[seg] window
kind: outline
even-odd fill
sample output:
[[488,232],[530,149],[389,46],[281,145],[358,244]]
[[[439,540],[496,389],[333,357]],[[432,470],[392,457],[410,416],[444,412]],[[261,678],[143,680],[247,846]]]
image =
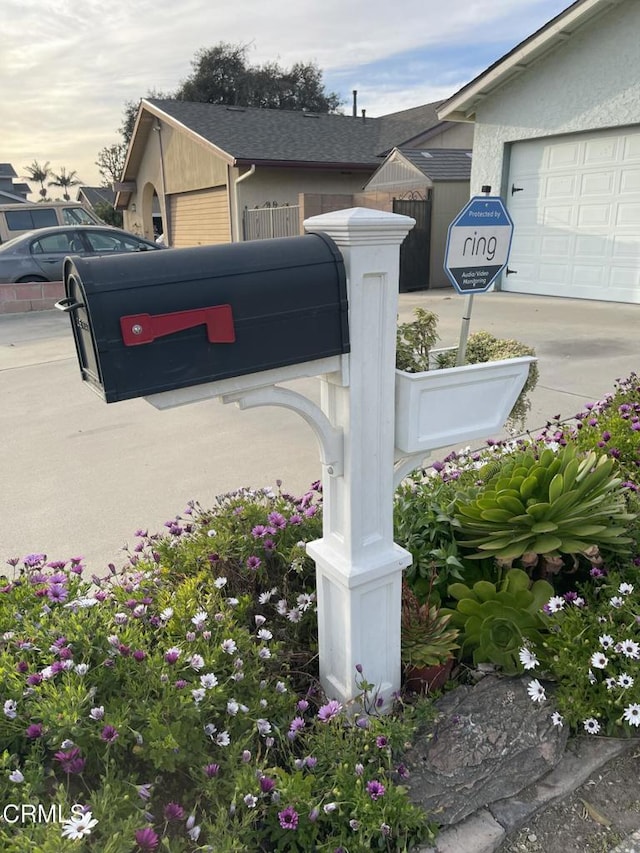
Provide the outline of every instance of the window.
[[70,254],[76,253],[83,250],[81,240],[72,232],[63,233],[46,236],[32,242],[30,251],[34,254],[49,254],[53,253]]
[[63,224],[70,225],[82,224],[83,225],[90,225],[99,224],[99,221],[83,208],[81,207],[74,207],[70,208],[65,208],[62,210]]
[[114,235],[104,231],[94,231],[86,232],[86,237],[90,244],[93,251],[100,253],[140,251],[143,246],[137,239],[118,234]]
[[55,210],[44,208],[40,210],[7,210],[5,214],[7,227],[9,231],[22,231],[45,227],[54,226],[58,224]]

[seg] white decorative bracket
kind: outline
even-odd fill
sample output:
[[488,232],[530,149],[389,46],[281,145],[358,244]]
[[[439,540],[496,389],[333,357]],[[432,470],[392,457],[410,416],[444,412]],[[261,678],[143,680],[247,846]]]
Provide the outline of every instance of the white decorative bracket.
[[413,471],[421,466],[424,461],[428,458],[429,454],[424,452],[408,455],[396,449],[396,456],[394,462],[394,476],[393,483],[395,491],[406,477]]
[[328,418],[318,406],[302,394],[275,385],[221,396],[223,403],[236,403],[241,410],[263,406],[280,406],[298,413],[311,427],[319,443],[321,460],[327,474],[332,477],[342,476],[344,468],[344,449],[343,430],[332,425]]

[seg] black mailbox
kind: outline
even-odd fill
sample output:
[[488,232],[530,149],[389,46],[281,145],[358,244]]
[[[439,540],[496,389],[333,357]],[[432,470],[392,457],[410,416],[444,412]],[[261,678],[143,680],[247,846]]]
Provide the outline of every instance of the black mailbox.
[[65,297],[56,306],[70,314],[82,378],[109,403],[349,352],[347,293],[343,258],[332,240],[322,233],[298,237],[90,258],[70,257],[64,263]]

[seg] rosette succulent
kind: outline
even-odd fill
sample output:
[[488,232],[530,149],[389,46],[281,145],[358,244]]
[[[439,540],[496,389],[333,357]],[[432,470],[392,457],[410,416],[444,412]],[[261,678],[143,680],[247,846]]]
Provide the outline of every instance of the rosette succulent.
[[537,645],[542,642],[542,633],[546,628],[545,617],[542,610],[543,606],[554,594],[554,589],[547,581],[539,580],[532,584],[528,575],[520,569],[510,569],[499,585],[484,580],[478,581],[471,587],[461,583],[452,584],[449,588],[449,595],[458,601],[455,610],[445,610],[441,612],[451,615],[451,625],[460,630],[462,656],[471,656],[474,664],[491,663],[498,665],[506,672],[512,674],[519,671],[518,656],[520,648],[526,644]]
[[558,555],[584,553],[594,546],[611,551],[624,552],[630,540],[624,526],[635,518],[628,512],[624,492],[620,489],[621,479],[617,476],[615,459],[593,452],[579,454],[573,446],[567,446],[556,451],[546,447],[538,457],[532,449],[521,451],[506,459],[497,473],[492,473],[471,500],[457,500],[454,514],[460,525],[460,545],[465,548],[476,548],[479,552],[470,556],[477,559],[492,556],[506,560],[519,558],[526,554]]

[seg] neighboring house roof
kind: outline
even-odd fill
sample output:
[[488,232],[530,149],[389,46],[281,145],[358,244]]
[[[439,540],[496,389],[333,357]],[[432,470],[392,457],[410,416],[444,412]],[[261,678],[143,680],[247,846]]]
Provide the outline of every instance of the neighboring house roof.
[[124,181],[134,177],[141,152],[136,156],[136,137],[140,136],[139,145],[143,147],[149,128],[145,127],[154,116],[164,119],[207,142],[232,165],[286,165],[328,167],[345,166],[367,170],[375,168],[394,145],[400,145],[441,123],[436,116],[435,107],[439,102],[377,118],[241,107],[172,100],[151,99],[143,101],[124,172]]
[[4,190],[0,189],[0,204],[8,204],[23,203],[27,203],[27,199],[22,195],[17,195],[11,192]]
[[115,193],[111,188],[82,186],[78,188],[77,196],[77,200],[81,201],[83,200],[93,208],[100,204],[107,204],[113,207],[115,200]]
[[18,177],[17,174],[11,164],[7,163],[0,163],[0,178],[11,177],[9,178],[14,178]]
[[566,43],[581,27],[620,4],[623,0],[577,0],[522,42],[466,85],[450,98],[442,103],[437,112],[440,120],[465,121],[473,121],[478,104],[488,95],[492,93],[500,86],[523,72],[545,55]]
[[460,149],[413,149],[401,147],[397,149],[404,158],[429,179],[434,182],[469,181],[471,172],[471,152]]

